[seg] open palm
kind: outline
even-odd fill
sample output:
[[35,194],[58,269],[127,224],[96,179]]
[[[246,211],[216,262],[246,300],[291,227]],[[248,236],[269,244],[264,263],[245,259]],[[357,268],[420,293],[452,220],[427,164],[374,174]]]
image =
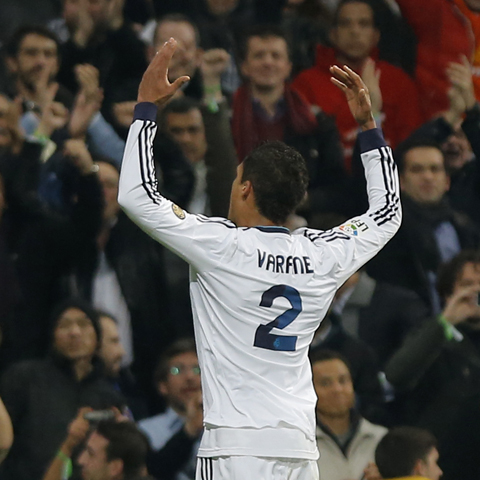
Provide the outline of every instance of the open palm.
[[176,48],[177,44],[173,38],[169,38],[171,39],[165,43],[152,60],[144,74],[139,87],[137,101],[140,102],[151,102],[160,106],[167,102],[184,83],[191,79],[187,76],[178,77],[172,84],[168,79],[168,67]]
[[364,130],[376,127],[372,112],[371,100],[366,86],[360,76],[353,71],[349,67],[345,66],[341,68],[337,66],[333,66],[329,68],[332,75],[331,81],[344,92],[351,112],[357,122]]

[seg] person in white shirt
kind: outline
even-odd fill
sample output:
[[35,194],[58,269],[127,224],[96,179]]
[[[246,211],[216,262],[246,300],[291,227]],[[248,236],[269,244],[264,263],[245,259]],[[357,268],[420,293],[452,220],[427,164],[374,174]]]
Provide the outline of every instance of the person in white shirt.
[[146,71],[140,84],[134,118],[127,141],[120,178],[119,203],[126,212],[143,230],[190,263],[190,285],[199,362],[201,368],[204,412],[204,431],[198,456],[196,480],[246,478],[306,480],[318,479],[317,450],[315,435],[315,398],[308,349],[316,329],[327,312],[336,290],[356,270],[375,255],[397,231],[402,219],[396,168],[391,153],[373,119],[368,92],[360,77],[347,68],[332,67],[333,82],[343,90],[362,132],[359,137],[367,182],[370,206],[366,213],[326,232],[303,228],[290,232],[283,224],[304,198],[308,182],[305,161],[298,152],[278,141],[262,145],[247,156],[237,169],[237,176],[232,185],[229,220],[188,214],[157,192],[152,153],[152,143],[156,130],[157,105],[163,105],[189,78],[181,77],[170,83],[167,76],[169,63],[177,44],[172,37],[159,51]]
[[385,427],[373,424],[361,416],[355,408],[355,392],[349,366],[346,359],[339,353],[329,350],[321,350],[310,354],[313,374],[313,381],[318,400],[316,408],[317,426],[317,446],[321,453],[318,463],[320,474],[322,480],[343,480],[347,479],[360,480],[363,476],[368,464],[374,462],[376,445],[388,431]]

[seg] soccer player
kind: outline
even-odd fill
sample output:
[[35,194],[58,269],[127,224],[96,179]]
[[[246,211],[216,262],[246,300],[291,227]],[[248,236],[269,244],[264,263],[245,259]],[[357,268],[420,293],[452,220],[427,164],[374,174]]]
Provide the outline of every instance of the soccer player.
[[367,90],[360,77],[347,68],[332,67],[333,82],[344,91],[352,112],[362,131],[359,138],[366,175],[370,206],[368,212],[326,232],[304,228],[291,232],[282,225],[304,198],[308,182],[305,162],[299,153],[280,142],[262,145],[245,158],[239,166],[232,186],[229,220],[188,214],[157,192],[152,152],[157,106],[165,103],[189,77],[181,77],[171,84],[167,78],[168,65],[175,49],[175,39],[170,39],[154,57],[140,84],[134,120],[129,132],[121,172],[119,202],[130,217],[148,233],[190,263],[191,292],[197,348],[202,377],[205,428],[198,456],[196,480],[280,479],[301,480],[318,479],[315,433],[315,396],[307,353],[315,331],[326,313],[337,289],[350,275],[376,254],[395,233],[400,225],[401,215],[396,168],[391,154],[374,122]]

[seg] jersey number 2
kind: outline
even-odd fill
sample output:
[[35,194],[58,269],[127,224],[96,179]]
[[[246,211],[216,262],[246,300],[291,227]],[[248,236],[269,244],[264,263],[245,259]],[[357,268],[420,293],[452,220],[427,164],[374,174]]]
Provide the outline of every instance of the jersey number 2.
[[280,351],[295,351],[296,346],[297,336],[282,336],[271,333],[273,328],[282,329],[294,321],[302,310],[302,301],[299,293],[295,288],[284,285],[276,285],[264,292],[259,306],[267,307],[271,307],[275,299],[279,297],[283,297],[287,299],[292,307],[284,312],[266,325],[260,325],[257,329],[255,335],[254,346],[266,349]]

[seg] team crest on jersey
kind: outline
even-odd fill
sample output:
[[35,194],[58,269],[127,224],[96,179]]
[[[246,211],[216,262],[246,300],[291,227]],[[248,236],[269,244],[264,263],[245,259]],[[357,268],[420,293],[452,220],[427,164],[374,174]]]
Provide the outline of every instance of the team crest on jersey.
[[357,236],[361,233],[366,231],[369,227],[363,222],[360,220],[354,220],[350,223],[346,224],[340,226],[339,229],[345,233],[352,236]]
[[174,213],[178,218],[182,220],[185,219],[186,215],[184,210],[179,207],[178,205],[174,204],[172,204],[172,209]]

